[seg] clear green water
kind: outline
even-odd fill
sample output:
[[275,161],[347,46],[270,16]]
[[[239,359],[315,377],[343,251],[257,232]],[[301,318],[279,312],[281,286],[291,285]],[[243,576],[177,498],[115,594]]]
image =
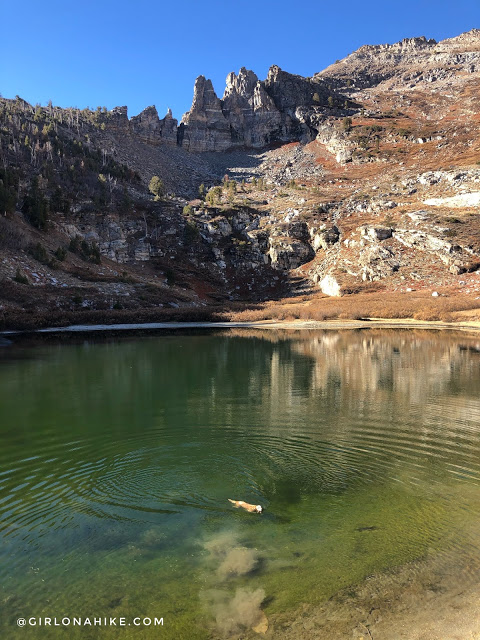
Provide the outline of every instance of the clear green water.
[[[477,341],[457,334],[398,332],[199,333],[72,343],[16,344],[0,349],[0,636],[7,638],[118,638],[118,628],[17,628],[17,617],[126,617],[164,617],[164,627],[123,628],[122,637],[202,639],[237,632],[264,595],[263,608],[268,617],[294,610],[305,602],[319,602],[368,576],[435,552],[473,567],[477,567],[480,554],[475,532],[480,521],[480,355]],[[261,517],[233,509],[226,499],[230,497],[264,505]]]

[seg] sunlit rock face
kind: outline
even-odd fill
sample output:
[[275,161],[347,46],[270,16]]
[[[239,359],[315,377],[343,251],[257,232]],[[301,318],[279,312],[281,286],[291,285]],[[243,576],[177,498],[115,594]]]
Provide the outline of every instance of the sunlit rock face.
[[329,80],[336,88],[341,90],[348,86],[358,89],[374,87],[381,85],[392,90],[400,86],[404,89],[419,88],[438,85],[449,81],[460,72],[470,74],[478,70],[480,63],[480,53],[479,48],[480,32],[477,28],[456,37],[437,42],[425,37],[406,38],[394,44],[364,45],[342,60],[335,63],[323,71],[315,75],[315,79]]
[[192,152],[215,151],[224,151],[232,146],[230,128],[229,124],[222,111],[222,105],[213,88],[212,81],[200,75],[195,82],[193,102],[191,108],[183,117],[181,122],[178,141],[181,146]]
[[261,148],[273,140],[275,136],[282,135],[282,116],[255,73],[242,67],[238,75],[233,72],[227,76],[226,87],[223,98],[223,111],[231,126],[232,138],[232,144],[241,144],[248,147]]
[[261,148],[277,142],[287,142],[297,140],[309,141],[315,138],[317,130],[313,124],[315,111],[327,105],[332,92],[323,80],[313,80],[287,73],[275,65],[270,68],[266,81],[260,81],[254,72],[242,67],[238,74],[232,72],[227,75],[224,94],[221,100],[216,95],[211,80],[199,75],[195,83],[192,108],[183,116],[178,133],[178,144],[191,152],[222,151],[236,147]]

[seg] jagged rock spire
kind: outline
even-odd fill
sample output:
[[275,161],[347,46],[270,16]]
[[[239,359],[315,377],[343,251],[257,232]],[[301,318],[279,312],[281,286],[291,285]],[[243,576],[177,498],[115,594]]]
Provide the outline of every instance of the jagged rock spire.
[[191,108],[188,114],[196,113],[208,110],[221,111],[221,103],[214,90],[211,80],[206,78],[202,75],[196,78],[194,89],[194,94]]
[[185,113],[182,119],[179,132],[179,141],[183,147],[191,151],[199,152],[206,151],[224,151],[232,146],[230,127],[222,110],[222,103],[215,93],[211,80],[201,75],[195,80],[194,93],[191,109]]
[[258,81],[258,78],[254,72],[243,67],[242,67],[237,75],[233,72],[227,75],[226,86],[223,98],[224,103],[230,98],[236,96],[241,97],[250,102],[253,98],[254,89]]

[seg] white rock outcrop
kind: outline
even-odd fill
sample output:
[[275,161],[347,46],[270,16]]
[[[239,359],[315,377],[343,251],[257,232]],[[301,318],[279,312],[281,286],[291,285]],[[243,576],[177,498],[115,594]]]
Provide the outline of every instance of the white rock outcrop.
[[319,285],[322,292],[327,295],[335,297],[341,297],[343,294],[342,288],[336,277],[331,274],[327,274],[320,282]]

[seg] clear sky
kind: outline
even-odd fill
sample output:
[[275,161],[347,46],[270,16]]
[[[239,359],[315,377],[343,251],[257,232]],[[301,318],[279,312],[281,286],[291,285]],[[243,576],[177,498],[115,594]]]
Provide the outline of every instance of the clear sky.
[[0,93],[10,99],[17,94],[32,103],[46,104],[50,98],[55,105],[86,107],[128,105],[130,117],[153,103],[162,116],[170,106],[178,119],[190,107],[195,77],[201,74],[212,79],[218,96],[222,97],[226,75],[244,66],[255,71],[260,79],[265,79],[269,66],[276,64],[288,72],[310,76],[364,44],[393,43],[403,38],[423,35],[440,40],[480,26],[480,0],[344,0],[340,2],[317,0],[262,0],[237,2],[213,0],[83,0],[77,3],[70,0],[5,0],[2,4],[2,36],[0,40]]

